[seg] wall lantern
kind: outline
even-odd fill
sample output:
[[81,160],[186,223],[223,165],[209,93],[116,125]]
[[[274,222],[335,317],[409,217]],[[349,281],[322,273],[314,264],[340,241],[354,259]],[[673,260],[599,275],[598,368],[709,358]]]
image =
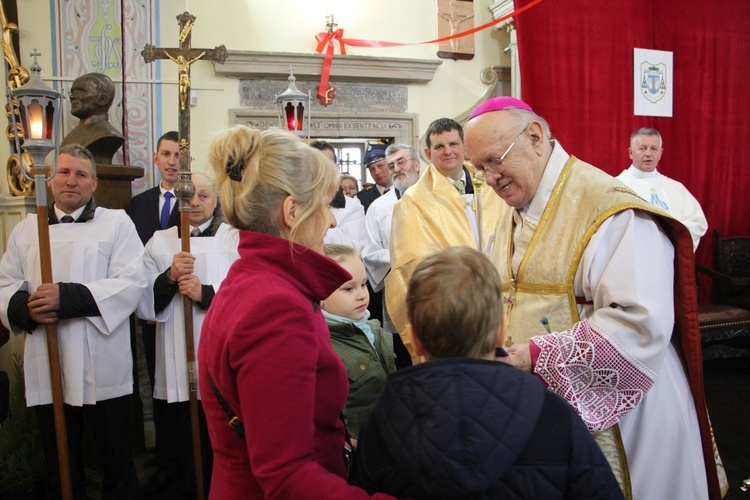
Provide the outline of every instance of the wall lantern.
[[293,73],[293,69],[290,65],[290,75],[288,79],[289,84],[286,90],[276,96],[276,100],[279,116],[279,126],[283,129],[292,132],[301,137],[310,138],[310,119],[311,97],[310,93],[306,94],[300,91],[295,84],[296,79]]

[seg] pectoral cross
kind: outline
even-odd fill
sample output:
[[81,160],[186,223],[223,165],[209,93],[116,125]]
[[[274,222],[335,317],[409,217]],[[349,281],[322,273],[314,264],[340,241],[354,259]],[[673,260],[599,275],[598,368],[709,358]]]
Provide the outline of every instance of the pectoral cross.
[[[505,306],[505,313],[507,317],[507,325],[510,326],[510,319],[512,308],[516,305],[517,301],[516,288],[516,281],[514,277],[510,283],[510,287],[507,294],[504,296]],[[510,335],[508,335],[505,343],[505,347],[511,347],[513,344],[512,339]]]
[[190,75],[190,66],[198,60],[210,60],[223,64],[228,57],[228,53],[225,46],[221,45],[213,49],[196,49],[191,47],[191,33],[196,17],[185,12],[177,17],[180,29],[179,40],[179,48],[158,48],[148,43],[141,53],[145,62],[149,63],[157,59],[169,59],[178,65],[179,112],[180,162],[180,170],[189,172],[190,152],[190,108],[188,104],[191,84]]
[[[515,252],[515,243],[516,231],[522,227],[523,222],[521,217],[516,209],[513,214],[511,229],[507,264],[510,276],[510,284],[507,295],[503,296],[506,304],[507,325],[510,326],[511,316],[512,310],[518,301],[517,292],[518,270],[514,269],[513,264],[513,259]],[[506,341],[506,347],[510,347],[513,343],[509,334]]]

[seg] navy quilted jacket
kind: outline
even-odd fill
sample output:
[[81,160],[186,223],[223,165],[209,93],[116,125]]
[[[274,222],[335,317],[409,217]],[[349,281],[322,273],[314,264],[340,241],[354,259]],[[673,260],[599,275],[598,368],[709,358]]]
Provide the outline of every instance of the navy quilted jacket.
[[603,455],[584,425],[564,400],[548,390],[534,377],[503,363],[474,359],[455,358],[430,361],[392,374],[383,392],[362,429],[349,480],[371,492],[385,492],[401,498],[422,499],[444,498],[481,499],[622,499],[622,493]]

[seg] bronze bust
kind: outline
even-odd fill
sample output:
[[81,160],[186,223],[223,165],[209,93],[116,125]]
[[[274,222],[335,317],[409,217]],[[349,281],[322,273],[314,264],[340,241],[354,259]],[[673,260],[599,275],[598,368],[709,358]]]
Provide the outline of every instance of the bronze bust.
[[114,100],[115,89],[114,84],[110,78],[103,74],[97,73],[88,73],[79,77],[74,81],[70,92],[71,114],[80,120],[79,124],[66,136],[61,145],[80,144],[86,147],[93,155],[97,164],[107,165],[112,163],[112,158],[117,150],[124,144],[124,137],[108,120],[108,112]]

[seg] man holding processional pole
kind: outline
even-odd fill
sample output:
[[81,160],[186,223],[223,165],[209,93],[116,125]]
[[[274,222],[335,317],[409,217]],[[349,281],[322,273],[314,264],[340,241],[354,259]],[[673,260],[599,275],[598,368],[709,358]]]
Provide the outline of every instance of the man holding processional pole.
[[45,327],[53,323],[57,330],[70,473],[74,498],[85,498],[86,490],[82,454],[83,417],[87,420],[94,436],[104,470],[102,490],[104,498],[137,498],[138,486],[129,440],[129,396],[133,390],[129,319],[145,289],[146,283],[143,273],[143,246],[129,217],[122,211],[97,207],[92,194],[97,188],[96,166],[92,155],[79,144],[60,149],[56,173],[48,182],[54,201],[48,212],[52,281],[44,283],[40,271],[40,238],[37,215],[30,215],[13,229],[0,264],[0,319],[16,336],[25,332],[24,365],[27,405],[36,407],[47,468],[47,493],[60,497],[61,491],[47,341]]
[[[203,174],[191,174],[196,193],[190,203],[189,221],[190,252],[181,251],[181,228],[174,227],[156,232],[146,246],[145,269],[148,285],[137,310],[137,316],[156,322],[156,362],[154,394],[154,406],[160,405],[172,425],[163,432],[162,453],[170,464],[169,474],[175,479],[182,477],[179,486],[183,488],[182,494],[196,495],[188,480],[194,472],[190,465],[191,445],[188,368],[186,364],[185,319],[182,296],[192,300],[192,318],[194,333],[194,349],[198,345],[202,322],[215,294],[233,262],[239,257],[237,230],[224,223],[217,211],[217,190]],[[211,451],[204,414],[199,404],[200,430],[203,483],[207,492],[210,485]]]

